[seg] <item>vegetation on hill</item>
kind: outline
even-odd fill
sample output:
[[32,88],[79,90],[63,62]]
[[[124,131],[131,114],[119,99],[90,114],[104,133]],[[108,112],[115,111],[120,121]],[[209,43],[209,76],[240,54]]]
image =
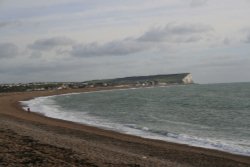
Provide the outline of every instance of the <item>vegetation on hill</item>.
[[109,85],[129,85],[147,83],[151,83],[155,85],[160,84],[158,83],[175,84],[182,84],[183,82],[183,78],[184,78],[190,73],[182,73],[180,74],[159,75],[142,76],[138,76],[130,77],[111,79],[87,81],[88,84],[98,84],[105,83]]
[[178,84],[185,84],[183,80],[183,79],[189,75],[189,73],[182,73],[180,74],[161,75],[139,76],[130,77],[111,79],[100,80],[96,80],[81,82],[45,82],[21,84],[22,83],[16,84],[0,84],[0,93],[3,92],[13,92],[34,91],[52,90],[61,89],[68,89],[68,88],[72,89],[77,88],[92,87],[96,87],[117,86],[123,86],[128,87],[133,86],[137,87],[144,86],[155,86],[159,85]]

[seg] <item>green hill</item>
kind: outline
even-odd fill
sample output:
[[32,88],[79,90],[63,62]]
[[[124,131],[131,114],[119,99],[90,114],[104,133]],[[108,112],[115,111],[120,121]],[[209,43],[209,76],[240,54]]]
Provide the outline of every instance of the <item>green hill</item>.
[[[159,75],[139,76],[128,77],[112,79],[98,80],[87,81],[88,84],[99,85],[103,84],[112,85],[128,85],[145,84],[149,85],[168,84],[184,84],[193,83],[191,74],[189,73],[179,73],[181,74],[177,74]],[[185,82],[184,78],[188,78],[189,79],[188,82]]]

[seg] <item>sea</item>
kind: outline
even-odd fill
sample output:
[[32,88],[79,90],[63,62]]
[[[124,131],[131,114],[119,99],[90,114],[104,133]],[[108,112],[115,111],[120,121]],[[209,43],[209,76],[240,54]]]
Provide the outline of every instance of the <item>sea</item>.
[[37,112],[46,116],[80,123],[120,132],[121,133],[129,134],[147,138],[166,141],[219,150],[236,154],[250,156],[250,83],[229,83],[225,84],[203,84],[181,85],[175,85],[162,87],[140,88],[101,91],[81,93],[76,93],[45,97],[40,97],[27,101],[22,101],[24,108],[30,107],[32,112]]

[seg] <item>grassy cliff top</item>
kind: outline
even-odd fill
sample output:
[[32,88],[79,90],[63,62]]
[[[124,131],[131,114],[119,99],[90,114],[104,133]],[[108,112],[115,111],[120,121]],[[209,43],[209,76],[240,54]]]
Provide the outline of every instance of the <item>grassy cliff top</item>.
[[183,78],[184,78],[191,73],[181,73],[179,74],[171,74],[163,75],[165,74],[158,75],[140,76],[127,77],[121,78],[110,79],[98,80],[87,81],[87,83],[93,84],[100,83],[117,84],[131,84],[147,82],[151,82],[166,83],[183,83]]

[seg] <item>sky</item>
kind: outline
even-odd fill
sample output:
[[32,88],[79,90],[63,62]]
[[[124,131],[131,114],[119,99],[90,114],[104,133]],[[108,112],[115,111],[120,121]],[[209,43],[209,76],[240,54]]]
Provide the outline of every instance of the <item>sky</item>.
[[85,81],[95,79],[102,79],[132,76],[181,73],[186,72],[191,73],[196,83],[250,82],[250,0],[131,0],[45,0],[41,1],[27,0],[0,0],[0,83],[38,82],[55,81]]

